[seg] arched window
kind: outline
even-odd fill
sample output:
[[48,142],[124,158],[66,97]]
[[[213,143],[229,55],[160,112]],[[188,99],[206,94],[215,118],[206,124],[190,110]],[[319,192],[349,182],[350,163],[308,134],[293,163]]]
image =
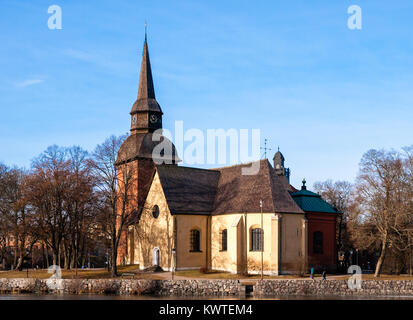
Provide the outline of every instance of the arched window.
[[254,228],[252,229],[251,230],[251,243],[250,250],[253,251],[263,251],[263,239],[264,241],[263,234],[263,230],[260,228]]
[[323,252],[323,233],[319,231],[317,231],[313,233],[313,253],[316,254],[322,254]]
[[195,229],[194,229],[190,231],[190,251],[193,252],[200,252],[200,231]]
[[227,229],[225,229],[221,231],[221,251],[227,251]]

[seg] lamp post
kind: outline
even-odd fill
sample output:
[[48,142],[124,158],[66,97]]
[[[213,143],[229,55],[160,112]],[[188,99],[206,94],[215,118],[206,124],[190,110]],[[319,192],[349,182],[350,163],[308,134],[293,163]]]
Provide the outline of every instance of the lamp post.
[[261,220],[261,237],[260,242],[261,248],[261,280],[263,280],[263,275],[264,269],[263,258],[264,240],[263,222],[263,202],[264,201],[260,200],[260,204]]
[[174,274],[176,263],[175,259],[176,255],[176,250],[174,247],[172,250],[172,263],[173,263],[171,275],[172,280],[174,280]]

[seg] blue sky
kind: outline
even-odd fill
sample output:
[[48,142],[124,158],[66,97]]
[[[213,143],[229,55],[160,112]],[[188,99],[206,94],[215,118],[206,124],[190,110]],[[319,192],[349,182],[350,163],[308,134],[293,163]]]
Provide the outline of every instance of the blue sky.
[[[185,128],[261,129],[261,139],[267,138],[273,151],[280,147],[292,172],[292,181],[297,187],[304,176],[310,185],[317,181],[328,179],[353,181],[362,154],[371,148],[399,149],[413,143],[413,42],[412,1],[343,0],[241,1],[54,1],[2,0],[0,14],[0,109],[0,163],[29,167],[31,160],[52,144],[64,146],[79,145],[90,151],[110,135],[126,133],[129,129],[129,112],[136,97],[144,33],[144,20],[148,21],[149,46],[157,98],[164,112],[164,128],[173,129],[175,120],[183,120]],[[352,31],[347,28],[347,7],[358,4],[363,10],[363,30]],[[63,13],[63,30],[49,30],[47,8],[53,4],[61,5]]]

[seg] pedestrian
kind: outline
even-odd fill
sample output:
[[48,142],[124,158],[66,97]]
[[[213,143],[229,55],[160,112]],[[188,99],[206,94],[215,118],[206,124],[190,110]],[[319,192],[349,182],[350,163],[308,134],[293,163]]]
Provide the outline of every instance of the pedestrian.
[[314,272],[314,268],[312,266],[310,274],[310,279],[313,279]]
[[326,271],[325,269],[322,273],[322,279],[325,280],[326,280]]

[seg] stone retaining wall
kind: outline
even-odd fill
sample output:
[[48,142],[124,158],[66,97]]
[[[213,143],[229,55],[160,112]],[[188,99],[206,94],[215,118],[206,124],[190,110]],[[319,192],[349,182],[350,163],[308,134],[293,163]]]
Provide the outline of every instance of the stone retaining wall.
[[290,295],[335,296],[383,296],[387,295],[398,296],[413,296],[413,281],[405,280],[364,280],[361,284],[361,289],[352,290],[348,287],[347,280],[265,280],[257,282],[254,288],[254,295],[258,296],[281,295],[285,296]]
[[[129,295],[144,294],[166,296],[245,296],[245,286],[237,280],[149,280],[127,279],[66,279],[62,280],[40,279],[0,279],[0,293],[60,293],[79,294],[84,293]],[[330,296],[382,296],[386,295],[399,296],[413,296],[413,281],[403,280],[367,280],[362,282],[362,289],[356,290],[349,289],[346,280],[265,280],[257,282],[253,289],[253,296],[286,296],[291,295]]]
[[28,279],[24,278],[18,279],[0,279],[0,292],[13,293],[66,293],[75,294],[86,293],[109,294],[122,294],[120,295],[146,294],[168,296],[234,296],[245,293],[245,287],[240,284],[237,280],[178,280],[174,281],[168,280],[149,280],[127,279],[64,279],[60,280],[52,279]]

